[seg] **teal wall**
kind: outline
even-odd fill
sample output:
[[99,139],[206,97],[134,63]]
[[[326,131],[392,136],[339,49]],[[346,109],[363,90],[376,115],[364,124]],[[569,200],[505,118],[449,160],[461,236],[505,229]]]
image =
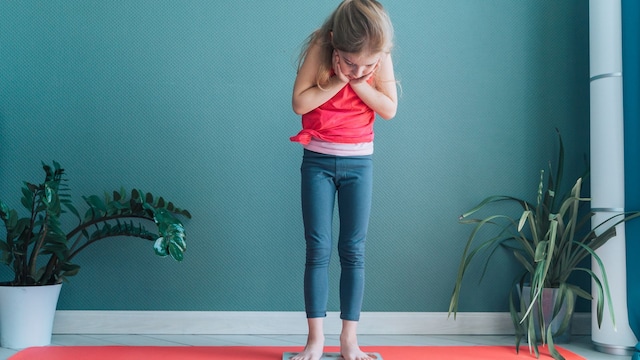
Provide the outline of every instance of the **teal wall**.
[[[0,198],[19,207],[19,188],[24,180],[41,180],[40,161],[58,160],[66,169],[74,196],[100,194],[105,190],[135,187],[161,195],[192,211],[193,219],[185,222],[189,246],[183,263],[156,257],[147,241],[111,238],[88,249],[77,258],[82,272],[63,287],[58,309],[137,310],[301,311],[304,250],[299,202],[299,170],[302,148],[287,139],[300,129],[300,119],[291,110],[290,99],[299,45],[337,4],[338,0],[306,1],[139,0],[117,1],[77,0],[20,1],[0,0]],[[396,28],[395,67],[402,90],[396,118],[376,123],[374,204],[368,241],[365,311],[446,311],[463,244],[470,229],[457,223],[457,217],[487,195],[498,193],[535,197],[540,170],[556,154],[555,126],[562,131],[568,150],[569,172],[579,173],[588,149],[588,2],[581,0],[430,0],[385,1]],[[472,276],[463,289],[461,311],[507,311],[506,296],[514,264],[506,257],[489,270],[491,279],[479,285]],[[337,310],[338,261],[333,261],[330,310]]]

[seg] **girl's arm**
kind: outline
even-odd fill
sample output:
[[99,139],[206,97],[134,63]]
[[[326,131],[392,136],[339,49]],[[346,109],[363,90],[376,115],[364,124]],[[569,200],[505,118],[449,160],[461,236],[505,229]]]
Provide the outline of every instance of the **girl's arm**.
[[395,116],[397,108],[397,90],[393,66],[390,54],[385,54],[380,60],[379,67],[375,76],[378,77],[379,89],[375,88],[366,82],[367,76],[357,79],[351,81],[350,84],[352,88],[361,99],[368,106],[384,119],[389,120]]
[[328,84],[321,89],[317,86],[316,79],[316,75],[321,62],[321,47],[316,43],[312,43],[309,48],[302,65],[299,70],[294,84],[292,100],[293,111],[297,114],[301,115],[310,112],[332,98],[336,94],[349,82],[347,78],[336,76],[332,76]]

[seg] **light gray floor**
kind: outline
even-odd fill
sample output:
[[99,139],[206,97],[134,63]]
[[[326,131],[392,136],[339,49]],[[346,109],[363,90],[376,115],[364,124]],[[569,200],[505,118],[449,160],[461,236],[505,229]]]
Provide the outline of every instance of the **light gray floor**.
[[[302,348],[307,337],[300,335],[54,335],[52,339],[52,345],[64,346],[111,345],[195,346],[292,346],[292,351],[296,351],[296,347]],[[513,336],[465,336],[443,335],[438,336],[428,335],[361,335],[359,339],[360,345],[398,346],[407,345],[430,345],[434,346],[463,345],[514,345]],[[590,360],[630,360],[631,356],[617,356],[605,354],[596,351],[591,343],[590,335],[589,336],[573,337],[571,343],[561,345],[561,346]],[[0,347],[0,359],[8,359],[18,351]],[[327,335],[326,346],[334,346],[339,345],[337,335]],[[527,351],[526,343],[520,351]]]

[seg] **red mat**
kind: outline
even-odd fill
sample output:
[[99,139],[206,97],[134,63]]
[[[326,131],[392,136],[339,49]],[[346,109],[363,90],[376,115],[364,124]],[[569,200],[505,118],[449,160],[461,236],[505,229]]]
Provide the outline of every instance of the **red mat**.
[[[214,346],[209,347],[199,346],[49,346],[29,348],[21,351],[8,359],[13,360],[73,360],[77,359],[88,360],[142,360],[146,359],[161,360],[177,359],[192,360],[241,360],[281,360],[284,352],[300,351],[301,347]],[[516,354],[514,346],[363,346],[362,350],[368,352],[378,352],[386,360],[414,360],[427,359],[476,360],[480,359],[503,360],[512,360],[535,359],[534,355],[530,354],[526,345],[521,347],[520,354]],[[584,358],[559,347],[559,352],[568,360],[585,360]],[[539,359],[552,359],[545,348],[540,347],[541,354]],[[339,347],[326,347],[324,352],[339,352]]]

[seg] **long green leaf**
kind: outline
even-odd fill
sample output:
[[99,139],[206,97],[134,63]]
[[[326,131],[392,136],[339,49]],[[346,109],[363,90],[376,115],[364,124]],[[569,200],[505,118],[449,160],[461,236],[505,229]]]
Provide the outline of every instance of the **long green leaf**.
[[476,206],[467,212],[459,216],[459,220],[466,218],[480,210],[490,203],[500,202],[505,201],[518,203],[524,209],[529,208],[533,208],[533,206],[525,201],[521,199],[510,196],[496,195],[498,196],[491,196],[486,198],[480,203]]

